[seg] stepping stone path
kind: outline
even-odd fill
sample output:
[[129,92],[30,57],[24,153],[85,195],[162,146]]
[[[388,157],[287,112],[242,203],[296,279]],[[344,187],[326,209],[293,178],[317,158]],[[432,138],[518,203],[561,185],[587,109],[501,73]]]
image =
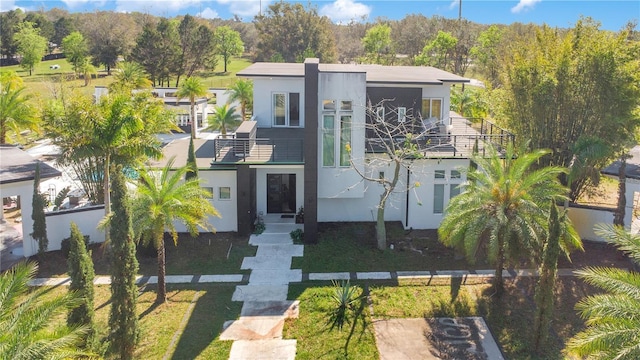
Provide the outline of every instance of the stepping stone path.
[[247,285],[238,285],[231,300],[244,302],[239,319],[225,322],[220,340],[233,340],[229,360],[294,360],[296,352],[296,340],[282,338],[282,331],[286,318],[294,318],[298,317],[299,302],[287,300],[289,282],[302,282],[302,271],[298,269],[291,269],[291,260],[294,256],[299,257],[303,256],[304,245],[294,245],[289,233],[294,230],[302,227],[302,225],[277,223],[265,223],[266,230],[261,235],[251,235],[249,243],[258,246],[256,257],[246,257],[243,261],[241,269],[252,269]]

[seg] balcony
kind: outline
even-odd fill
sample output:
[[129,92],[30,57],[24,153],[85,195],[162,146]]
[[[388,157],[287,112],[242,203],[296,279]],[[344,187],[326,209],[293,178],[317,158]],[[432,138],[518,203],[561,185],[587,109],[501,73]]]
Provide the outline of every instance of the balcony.
[[[266,163],[293,164],[303,164],[304,160],[303,141],[304,129],[278,128],[250,129],[249,122],[244,122],[235,134],[229,135],[225,138],[219,135],[214,141],[214,156],[212,164],[216,165],[245,163],[260,164]],[[244,129],[241,127],[247,124]]]
[[[488,148],[487,144],[491,145],[499,152],[503,152],[507,145],[515,140],[515,135],[491,122],[486,120],[480,120],[476,123],[472,123],[469,119],[460,116],[454,112],[450,112],[451,125],[446,129],[442,126],[431,129],[423,129],[418,133],[413,134],[414,138],[413,142],[417,145],[418,152],[425,158],[469,158],[473,152],[474,145],[478,143],[478,152],[484,156]],[[385,153],[385,147],[380,138],[368,138],[366,144],[368,153]],[[407,137],[397,136],[392,139],[397,142],[404,142]]]

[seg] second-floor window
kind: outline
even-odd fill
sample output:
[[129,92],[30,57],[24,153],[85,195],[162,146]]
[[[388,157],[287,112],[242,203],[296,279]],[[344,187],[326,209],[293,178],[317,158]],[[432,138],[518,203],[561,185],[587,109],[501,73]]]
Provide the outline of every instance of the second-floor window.
[[273,126],[287,126],[296,127],[300,126],[300,93],[273,93]]
[[[343,167],[350,166],[350,154],[347,147],[351,145],[352,129],[352,123],[353,105],[351,100],[344,100],[337,102],[334,100],[323,100],[323,106],[322,125],[321,129],[322,137],[322,165],[325,167],[335,167],[337,162],[339,166]],[[339,107],[334,105],[339,104]]]
[[435,118],[438,120],[443,120],[442,113],[442,98],[422,98],[422,118],[425,119]]

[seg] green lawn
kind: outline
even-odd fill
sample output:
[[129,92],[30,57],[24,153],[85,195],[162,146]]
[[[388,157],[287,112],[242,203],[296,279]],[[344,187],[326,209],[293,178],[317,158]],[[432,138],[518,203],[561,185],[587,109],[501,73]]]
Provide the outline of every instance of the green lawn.
[[374,223],[320,223],[319,228],[319,240],[317,245],[305,245],[304,258],[293,258],[293,268],[300,268],[305,272],[391,271],[462,269],[475,269],[474,265],[469,264],[464,260],[455,260],[453,251],[445,247],[439,242],[435,231],[416,231],[406,232],[399,223],[387,223],[388,244],[394,244],[394,250],[381,251],[376,248]]

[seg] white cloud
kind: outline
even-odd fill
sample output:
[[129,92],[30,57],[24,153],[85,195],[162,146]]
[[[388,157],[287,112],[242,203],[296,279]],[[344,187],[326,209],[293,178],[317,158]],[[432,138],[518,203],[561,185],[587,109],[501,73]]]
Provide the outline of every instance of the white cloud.
[[231,0],[216,0],[219,4],[224,5],[229,5],[229,12],[234,15],[237,15],[244,18],[249,17],[251,18],[259,14],[262,9],[262,14],[268,9],[269,3],[273,0],[249,0],[245,1]]
[[201,12],[196,15],[198,16],[207,19],[212,19],[219,18],[219,15],[217,11],[207,7]]
[[169,16],[162,12],[171,12],[186,8],[200,4],[201,0],[156,0],[152,1],[146,0],[139,0],[135,1],[129,0],[116,0],[116,5],[115,10],[119,12],[135,12],[133,11],[145,12],[167,16]]
[[106,0],[62,0],[62,2],[66,4],[68,8],[73,9],[82,5],[91,3],[97,7],[103,6],[106,4]]
[[449,10],[452,10],[458,7],[460,2],[460,0],[452,0],[450,4],[449,5]]
[[352,0],[337,0],[330,4],[323,6],[320,10],[320,14],[328,17],[333,21],[337,23],[345,23],[354,20],[356,21],[363,17],[368,17],[372,9],[368,6],[364,4],[355,2]]
[[519,13],[523,11],[527,11],[533,9],[535,5],[536,4],[542,1],[540,0],[520,0],[518,4],[515,6],[511,8],[511,12],[514,13]]

